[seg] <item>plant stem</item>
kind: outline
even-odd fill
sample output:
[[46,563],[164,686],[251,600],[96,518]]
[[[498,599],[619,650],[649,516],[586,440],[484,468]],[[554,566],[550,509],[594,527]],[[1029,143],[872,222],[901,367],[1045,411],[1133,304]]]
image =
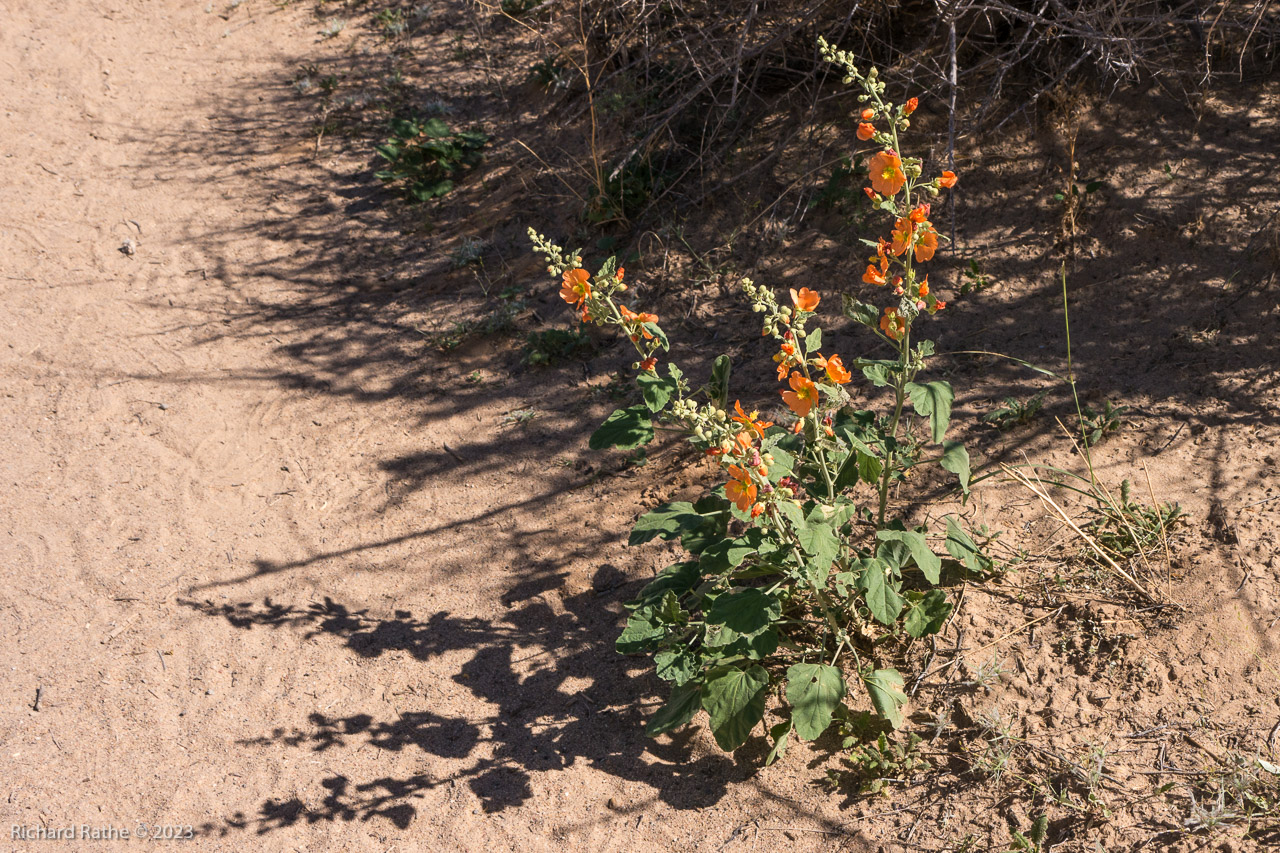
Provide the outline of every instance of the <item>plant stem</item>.
[[[899,365],[895,382],[895,406],[888,435],[895,443],[905,401],[905,385],[907,381],[907,375],[910,341],[910,329],[908,326],[899,348]],[[895,451],[886,445],[886,457],[879,490],[879,501],[878,522],[881,527],[885,524],[887,506],[889,481],[895,460]]]

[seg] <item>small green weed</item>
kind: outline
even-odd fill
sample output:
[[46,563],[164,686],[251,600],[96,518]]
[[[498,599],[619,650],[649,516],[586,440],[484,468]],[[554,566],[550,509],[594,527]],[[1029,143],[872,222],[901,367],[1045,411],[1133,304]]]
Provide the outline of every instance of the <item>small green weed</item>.
[[1084,407],[1081,422],[1082,432],[1086,445],[1091,447],[1097,445],[1106,435],[1120,431],[1123,424],[1125,413],[1129,411],[1129,406],[1114,406],[1108,399],[1104,404],[1101,412],[1097,412],[1088,406]]
[[1096,518],[1085,527],[1097,543],[1117,561],[1130,560],[1154,551],[1166,540],[1169,530],[1184,517],[1184,512],[1178,504],[1159,504],[1153,508],[1131,499],[1131,482],[1126,479],[1121,484],[1119,501],[1099,501],[1091,510]]
[[339,19],[330,18],[326,20],[325,24],[319,32],[319,35],[324,39],[328,40],[336,37],[345,30],[346,22]]
[[906,782],[914,775],[928,768],[929,764],[919,753],[920,736],[910,733],[905,742],[896,739],[891,742],[882,731],[873,742],[854,746],[857,737],[846,737],[844,743],[845,749],[852,748],[850,755],[841,761],[851,769],[847,771],[828,770],[828,780],[834,786],[849,780],[857,783],[860,792],[878,794],[891,782]]
[[979,293],[990,288],[994,284],[990,278],[984,271],[977,259],[970,259],[967,267],[962,273],[964,280],[960,285],[959,295],[967,295],[973,293]]
[[437,118],[425,119],[397,119],[391,125],[392,137],[375,152],[388,163],[388,167],[374,174],[377,178],[387,183],[399,184],[406,197],[414,201],[421,202],[444,195],[454,188],[456,178],[480,162],[483,148],[490,138],[480,131],[452,131],[445,122]]
[[511,425],[522,426],[527,424],[539,416],[539,412],[531,408],[514,410],[506,414],[500,422],[503,425]]
[[482,239],[467,237],[450,254],[450,268],[455,269],[462,269],[468,266],[481,263],[484,254],[489,245]]
[[570,78],[568,68],[558,56],[552,55],[531,66],[529,75],[542,89],[549,91],[555,91],[567,88]]
[[1044,400],[1048,392],[1045,390],[1038,393],[1024,402],[1012,397],[1004,398],[1000,407],[985,415],[980,419],[984,423],[990,424],[1002,432],[1019,425],[1029,423],[1042,409]]
[[1205,779],[1190,790],[1190,812],[1183,825],[1192,831],[1205,830],[1232,824],[1244,826],[1246,838],[1254,835],[1257,830],[1274,831],[1280,830],[1280,766],[1259,758],[1249,759],[1237,753],[1228,753],[1228,765],[1223,768],[1216,768],[1207,773]]
[[1041,814],[1034,822],[1026,835],[1016,830],[1012,831],[1014,842],[1007,853],[1044,853],[1048,829],[1048,814]]
[[375,20],[384,37],[389,39],[403,34],[407,28],[407,23],[401,10],[388,8],[382,10],[376,15]]
[[589,335],[584,334],[580,328],[575,330],[553,329],[529,334],[526,340],[525,359],[530,365],[548,365],[581,357],[590,353],[595,347]]

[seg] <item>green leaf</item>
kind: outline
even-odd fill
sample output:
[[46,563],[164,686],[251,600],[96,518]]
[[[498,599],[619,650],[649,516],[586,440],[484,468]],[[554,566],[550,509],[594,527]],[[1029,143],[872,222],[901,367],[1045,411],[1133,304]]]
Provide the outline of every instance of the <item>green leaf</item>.
[[704,523],[704,517],[697,513],[693,505],[687,502],[674,502],[661,505],[641,516],[635,524],[628,541],[628,546],[634,546],[648,542],[655,538],[670,540],[684,532],[696,529]]
[[951,441],[943,443],[943,454],[939,462],[942,468],[958,476],[963,494],[967,496],[969,492],[969,484],[971,475],[969,455],[963,443]]
[[940,581],[941,560],[929,547],[924,535],[915,531],[880,530],[876,532],[877,538],[883,541],[899,541],[905,544],[909,550],[913,560],[932,585]]
[[833,666],[809,663],[802,663],[791,666],[787,671],[788,685],[786,692],[787,700],[793,710],[793,720],[796,732],[804,740],[815,740],[830,726],[832,715],[844,696],[846,689],[840,670]]
[[881,669],[862,676],[863,681],[868,691],[873,705],[880,716],[889,722],[894,729],[900,728],[903,724],[901,709],[909,699],[903,690],[904,681],[901,675],[894,669]]
[[825,586],[830,567],[840,552],[840,542],[832,528],[826,523],[810,523],[806,526],[796,529],[796,535],[801,545],[811,558],[809,562],[809,574],[816,587]]
[[777,598],[756,588],[747,588],[718,596],[709,609],[706,618],[708,624],[722,625],[740,635],[752,635],[764,629],[781,616],[781,606]]
[[439,118],[432,118],[418,125],[418,132],[429,138],[444,138],[450,136],[452,132],[448,125]]
[[649,443],[654,437],[653,425],[647,408],[641,405],[614,411],[589,439],[589,447],[594,450],[599,450],[614,447],[624,450],[632,449]]
[[792,501],[785,500],[777,502],[776,507],[782,516],[796,529],[803,528],[806,522],[803,512],[797,504]]
[[702,684],[690,682],[674,688],[668,701],[654,716],[646,726],[646,735],[654,737],[673,730],[688,723],[700,709],[702,702]]
[[673,681],[677,686],[686,684],[698,671],[699,660],[688,648],[681,648],[661,651],[654,655],[656,674],[665,681]]
[[646,405],[652,413],[660,412],[667,404],[672,396],[677,390],[675,381],[670,378],[662,378],[649,371],[642,371],[636,380],[641,390]]
[[727,410],[728,391],[731,372],[731,361],[728,355],[722,354],[714,360],[709,387],[709,395],[718,408],[722,410]]
[[945,542],[945,547],[949,554],[957,560],[966,568],[973,572],[980,574],[988,574],[994,568],[994,563],[989,556],[983,553],[975,541],[961,528],[953,517],[947,516],[947,538]]
[[950,384],[945,381],[935,381],[924,384],[912,382],[907,383],[906,388],[913,407],[918,414],[930,418],[933,443],[942,442],[949,422],[954,393]]
[[876,387],[887,387],[890,383],[890,371],[889,367],[883,364],[871,362],[862,365],[861,369],[865,377]]
[[913,606],[908,612],[904,621],[904,628],[913,637],[918,638],[939,632],[952,610],[952,604],[948,601],[944,592],[939,589],[934,589],[925,594],[922,600]]
[[769,728],[769,734],[774,743],[764,761],[764,766],[769,766],[784,756],[792,728],[791,720],[786,720]]
[[816,328],[807,333],[805,340],[805,352],[810,357],[816,354],[820,349],[822,345],[822,329]]
[[663,330],[655,323],[647,322],[641,324],[641,327],[646,330],[657,339],[663,351],[669,351],[669,341]]
[[[863,325],[873,329],[878,327],[880,313],[875,306],[860,301],[845,293],[843,300],[843,312],[845,316]],[[874,247],[879,244],[868,243]]]
[[753,528],[742,537],[735,539],[719,539],[706,546],[701,553],[699,562],[701,571],[705,574],[717,574],[738,566],[759,547],[762,535],[758,529]]
[[902,610],[904,602],[898,592],[886,577],[887,566],[878,559],[862,560],[863,570],[857,579],[857,588],[863,592],[865,601],[873,617],[885,626],[893,626]]
[[654,578],[642,591],[639,596],[632,604],[634,609],[657,606],[669,590],[679,597],[692,589],[700,577],[697,562],[680,562],[667,567]]
[[726,751],[733,751],[746,742],[752,729],[763,719],[766,689],[770,678],[763,667],[756,665],[745,671],[732,666],[718,667],[708,673],[702,699],[702,706],[709,713],[712,731],[717,743]]
[[635,654],[653,650],[659,641],[665,637],[667,628],[659,619],[654,609],[648,607],[632,612],[623,631],[614,645],[619,654]]

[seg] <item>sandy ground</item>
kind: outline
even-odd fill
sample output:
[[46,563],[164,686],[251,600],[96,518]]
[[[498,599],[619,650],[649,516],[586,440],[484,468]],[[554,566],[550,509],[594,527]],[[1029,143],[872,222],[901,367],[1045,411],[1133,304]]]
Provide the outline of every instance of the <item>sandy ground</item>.
[[[937,839],[1012,820],[996,803],[965,812],[962,788],[929,789],[923,811],[823,794],[802,750],[765,773],[755,753],[735,762],[696,730],[651,743],[639,731],[655,700],[642,667],[611,652],[619,604],[665,555],[623,553],[624,530],[642,486],[671,474],[662,464],[617,474],[583,459],[586,433],[608,403],[567,388],[574,371],[511,374],[509,346],[480,343],[440,358],[408,330],[430,306],[400,292],[412,283],[380,254],[383,223],[369,216],[373,181],[352,189],[351,171],[275,107],[291,96],[288,74],[321,44],[311,10],[258,2],[234,10],[175,0],[51,3],[0,0],[0,68],[5,90],[0,138],[0,473],[0,849],[123,850],[155,842],[203,850],[723,850],[765,848],[887,850],[925,813]],[[1216,407],[1203,387],[1194,420],[1154,374],[1194,350],[1192,341],[1145,353],[1130,393],[1145,400],[1150,429],[1111,445],[1108,475],[1149,453],[1156,487],[1198,517],[1169,576],[1193,611],[1173,629],[1143,637],[1115,626],[1133,615],[1071,600],[1055,642],[1024,636],[1018,670],[981,696],[1035,721],[1028,732],[1073,745],[1197,719],[1243,750],[1262,748],[1277,715],[1275,503],[1251,504],[1274,494],[1276,425],[1273,344],[1263,341]],[[1108,830],[1114,849],[1174,849],[1173,811],[1156,808]],[[1057,599],[1029,612],[958,618],[976,647],[1057,607]],[[997,492],[981,508],[991,522],[1031,525],[1043,511]],[[193,836],[183,841],[86,841],[82,833],[137,830]],[[1088,662],[1101,648],[1062,624],[1071,618],[1113,643],[1105,672]],[[75,841],[22,840],[9,827],[31,834],[72,828]],[[1021,180],[1011,157],[1004,177],[991,155],[992,182]],[[988,459],[1025,449],[999,441],[982,448]],[[1274,328],[1274,308],[1263,298],[1253,322]],[[1153,761],[1158,741],[1144,741],[1130,762]],[[1138,798],[1151,779],[1117,772]],[[1092,361],[1095,385],[1106,385],[1107,358]],[[1108,331],[1085,324],[1080,337],[1107,342]],[[1252,397],[1235,396],[1250,376],[1262,376]],[[616,509],[600,509],[616,493],[630,495]]]

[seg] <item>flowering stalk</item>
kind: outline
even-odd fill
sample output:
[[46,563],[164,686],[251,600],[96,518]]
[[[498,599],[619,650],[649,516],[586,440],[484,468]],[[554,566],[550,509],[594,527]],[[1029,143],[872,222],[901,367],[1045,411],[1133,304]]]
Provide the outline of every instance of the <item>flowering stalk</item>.
[[[707,385],[694,389],[676,364],[657,364],[670,345],[656,315],[625,305],[623,271],[611,257],[593,274],[583,268],[580,253],[561,249],[531,229],[530,238],[581,321],[618,328],[632,344],[642,403],[615,411],[589,439],[592,449],[633,449],[652,441],[657,423],[679,431],[717,468],[719,486],[700,501],[666,503],[640,517],[628,541],[635,546],[656,538],[678,539],[690,557],[665,569],[629,606],[628,624],[616,643],[620,653],[652,653],[658,676],[673,683],[672,697],[646,728],[653,736],[678,728],[704,709],[718,743],[728,751],[739,747],[762,720],[770,681],[783,681],[789,711],[769,731],[777,757],[791,734],[816,739],[840,714],[847,690],[841,655],[852,657],[853,676],[864,685],[873,708],[895,728],[903,725],[903,676],[873,663],[886,639],[921,636],[940,630],[952,608],[939,584],[942,564],[922,529],[888,517],[889,487],[918,463],[925,442],[904,416],[907,404],[929,424],[929,441],[943,446],[938,462],[968,491],[969,465],[963,446],[944,440],[953,394],[947,382],[917,382],[934,345],[926,340],[912,347],[912,328],[920,316],[944,309],[918,268],[933,257],[939,238],[921,196],[933,197],[956,181],[952,173],[924,181],[921,160],[900,156],[899,137],[917,103],[889,104],[875,69],[861,76],[848,56],[822,43],[823,52],[863,88],[858,138],[879,146],[869,159],[871,200],[895,219],[891,238],[865,242],[875,249],[862,281],[892,289],[897,303],[880,310],[845,294],[843,310],[895,349],[896,360],[844,359],[827,345],[816,321],[822,296],[807,286],[789,290],[789,304],[781,304],[773,291],[744,278],[742,291],[762,320],[762,335],[776,342],[775,362],[784,426],[729,402],[730,359],[718,357]],[[848,390],[855,367],[876,386],[894,388],[894,405],[888,418],[854,408]],[[991,565],[966,533],[949,517],[945,548],[975,572]],[[861,503],[862,489],[872,492],[874,509]]]

